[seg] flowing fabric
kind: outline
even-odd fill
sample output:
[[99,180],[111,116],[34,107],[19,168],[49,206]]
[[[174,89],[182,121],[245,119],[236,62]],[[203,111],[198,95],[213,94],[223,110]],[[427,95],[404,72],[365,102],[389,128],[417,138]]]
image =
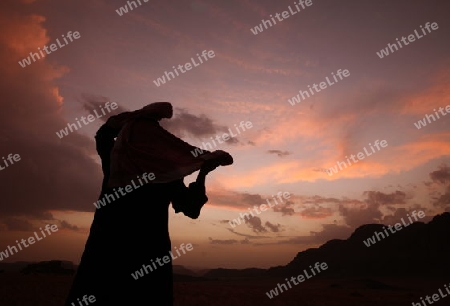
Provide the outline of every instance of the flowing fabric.
[[205,154],[212,154],[207,152],[195,158],[193,154],[197,148],[186,143],[168,132],[161,127],[158,122],[147,120],[133,120],[124,126],[117,139],[111,155],[111,172],[110,179],[108,183],[108,187],[116,187],[130,184],[130,181],[146,173],[154,173],[155,178],[151,183],[164,183],[173,181],[184,177],[200,169],[205,160]]
[[172,114],[167,109],[167,102],[159,102],[148,105],[141,110],[125,114],[110,121],[112,127],[121,128],[114,146],[111,156],[110,178],[107,183],[108,187],[118,187],[128,185],[132,181],[146,173],[154,173],[155,179],[150,183],[166,183],[180,179],[200,169],[205,160],[216,159],[223,165],[231,164],[232,160],[224,160],[223,151],[210,152],[191,145],[170,133],[160,126],[158,120]]

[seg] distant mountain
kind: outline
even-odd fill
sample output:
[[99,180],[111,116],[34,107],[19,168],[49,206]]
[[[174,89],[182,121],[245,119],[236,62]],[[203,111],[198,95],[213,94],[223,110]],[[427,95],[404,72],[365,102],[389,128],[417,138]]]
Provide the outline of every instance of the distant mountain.
[[189,276],[198,277],[199,275],[193,271],[183,266],[179,265],[173,265],[173,273],[176,274],[181,275],[185,275]]
[[264,269],[253,268],[241,269],[243,270],[237,269],[229,269],[220,268],[216,269],[212,269],[205,273],[203,276],[207,278],[214,279],[221,279],[226,278],[224,279],[241,278],[251,278],[258,277],[264,274],[267,271]]
[[[421,277],[448,277],[450,273],[450,212],[435,216],[429,223],[415,222],[388,236],[367,247],[364,243],[369,238],[373,238],[376,232],[384,232],[384,225],[378,224],[369,224],[361,226],[346,240],[333,239],[327,242],[318,248],[312,248],[298,253],[292,261],[285,266],[281,266],[264,269],[250,268],[241,270],[235,269],[213,269],[196,272],[179,265],[173,265],[174,280],[180,282],[200,281],[210,279],[260,278],[265,277],[287,277],[299,275],[305,269],[309,272],[309,266],[319,262],[326,262],[329,268],[318,275],[338,276],[343,277],[408,276]],[[0,270],[8,271],[21,271],[27,273],[47,273],[70,274],[77,267],[70,262],[64,261],[51,261],[36,263],[23,262],[9,263],[0,263]]]
[[211,280],[203,277],[199,277],[187,275],[184,275],[178,274],[174,272],[173,277],[173,281],[176,282],[193,282],[204,281],[208,281]]
[[373,236],[375,232],[383,232],[384,225],[376,224],[361,225],[347,240],[332,240],[317,248],[298,253],[296,257],[285,267],[272,268],[268,270],[268,275],[284,275],[299,272],[317,262],[326,262],[329,268],[324,272],[329,275],[348,276],[447,276],[450,272],[450,265],[448,261],[450,257],[450,213],[445,213],[434,217],[428,224],[417,222],[404,227],[396,233],[392,233],[369,247],[362,242]]
[[309,266],[319,262],[326,262],[329,268],[318,275],[347,277],[400,276],[422,276],[447,277],[450,273],[450,212],[435,216],[429,223],[416,222],[405,227],[395,233],[388,232],[390,235],[368,247],[362,242],[374,236],[375,232],[383,232],[384,225],[378,224],[370,224],[359,226],[347,240],[330,240],[318,248],[312,248],[298,253],[292,261],[285,266],[274,267],[267,270],[261,269],[246,269],[242,270],[226,269],[213,269],[204,275],[209,278],[286,277],[298,275],[305,269],[309,272]]
[[2,270],[6,272],[18,272],[24,268],[28,265],[35,262],[31,262],[19,261],[17,262],[11,263],[7,263],[1,262],[0,265],[0,270]]
[[26,274],[49,274],[70,275],[74,275],[75,271],[73,263],[69,261],[53,260],[51,261],[46,261],[35,263],[29,264],[20,271],[21,273]]

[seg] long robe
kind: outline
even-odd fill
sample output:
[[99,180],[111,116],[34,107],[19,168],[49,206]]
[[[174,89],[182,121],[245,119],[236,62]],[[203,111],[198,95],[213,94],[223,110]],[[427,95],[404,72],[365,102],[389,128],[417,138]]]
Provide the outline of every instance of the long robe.
[[[65,306],[79,306],[77,299],[81,300],[84,295],[96,297],[95,306],[108,305],[156,305],[160,306],[173,305],[172,261],[150,271],[142,277],[135,279],[132,274],[160,258],[169,255],[171,244],[168,229],[168,211],[170,202],[176,212],[182,212],[187,216],[194,219],[199,216],[201,208],[207,201],[204,185],[193,182],[187,188],[181,178],[169,182],[145,184],[105,205],[96,210],[88,239]],[[97,150],[102,159],[102,167],[105,176],[103,181],[100,199],[106,194],[110,195],[119,191],[108,184],[111,170],[110,161],[114,154],[109,154],[115,145],[114,138],[120,132],[105,124],[96,135]],[[159,124],[148,120],[137,120],[132,123],[135,131],[128,141],[138,147],[146,141],[154,144],[156,135],[163,135],[168,138],[176,137],[165,131],[159,131]],[[190,163],[191,158],[186,150],[194,147],[184,143],[178,147],[185,147],[184,160]],[[196,165],[181,172],[185,174],[201,167],[201,162],[194,161]],[[150,152],[148,148],[141,152],[164,157],[165,151]],[[170,170],[175,169],[167,162]],[[147,163],[147,167],[155,162]],[[152,133],[156,128],[158,133]],[[152,149],[158,151],[158,146]],[[167,152],[173,154],[177,151]],[[135,160],[131,157],[128,161]]]
[[[96,211],[88,240],[66,305],[71,305],[72,301],[77,306],[76,299],[81,298],[85,295],[94,295],[96,299],[95,305],[172,305],[173,294],[172,283],[172,260],[168,263],[161,266],[156,263],[156,259],[169,255],[171,248],[171,243],[168,230],[168,209],[171,201],[175,211],[183,212],[192,218],[197,218],[203,205],[208,200],[203,187],[193,182],[187,188],[181,179],[170,183],[144,185],[113,202],[107,204]],[[153,267],[153,271],[147,270],[148,274],[136,279],[131,274],[141,269],[144,264]],[[152,260],[157,265],[157,270],[152,265]]]

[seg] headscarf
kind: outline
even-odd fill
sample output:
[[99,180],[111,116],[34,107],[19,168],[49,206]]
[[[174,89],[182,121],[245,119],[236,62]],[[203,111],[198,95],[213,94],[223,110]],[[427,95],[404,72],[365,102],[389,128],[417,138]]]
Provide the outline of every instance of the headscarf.
[[180,179],[200,169],[205,160],[221,158],[222,154],[218,151],[210,152],[191,145],[170,133],[160,126],[158,121],[163,118],[171,118],[173,113],[172,106],[169,102],[158,102],[147,105],[138,111],[122,113],[110,118],[106,123],[114,129],[120,130],[111,153],[110,176],[108,182],[108,187],[120,187],[131,184],[132,180],[136,181],[145,173],[153,173],[155,178],[149,183],[165,183]]

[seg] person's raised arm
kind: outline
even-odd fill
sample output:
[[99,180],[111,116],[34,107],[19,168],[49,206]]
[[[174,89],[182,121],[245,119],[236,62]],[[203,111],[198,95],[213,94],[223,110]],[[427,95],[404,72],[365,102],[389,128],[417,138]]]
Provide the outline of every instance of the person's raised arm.
[[201,209],[208,200],[205,189],[204,183],[192,182],[187,188],[181,180],[174,185],[174,188],[171,201],[176,214],[177,213],[182,212],[186,216],[192,219],[196,219],[199,217]]
[[217,153],[220,158],[211,159],[204,162],[198,174],[196,181],[191,183],[187,188],[181,180],[175,186],[175,191],[172,200],[172,205],[176,213],[181,212],[190,218],[195,219],[199,217],[201,209],[207,201],[205,182],[207,174],[221,165],[227,165],[233,162],[231,155],[223,151]]

